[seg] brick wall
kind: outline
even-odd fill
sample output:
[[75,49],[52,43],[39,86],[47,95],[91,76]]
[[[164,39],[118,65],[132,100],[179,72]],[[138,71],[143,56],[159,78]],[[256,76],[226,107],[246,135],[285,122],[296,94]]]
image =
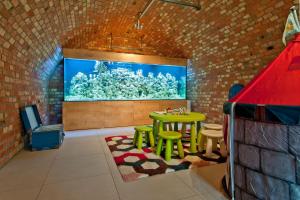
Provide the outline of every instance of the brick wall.
[[209,6],[203,6],[205,16],[201,15],[199,18],[202,24],[198,28],[199,33],[197,46],[193,52],[192,61],[192,71],[194,75],[193,81],[190,81],[189,88],[189,97],[194,100],[192,105],[194,110],[201,111],[208,114],[208,121],[221,123],[222,119],[222,106],[227,97],[228,91],[231,85],[235,83],[240,83],[244,84],[248,83],[259,70],[274,59],[284,48],[281,39],[287,15],[290,8],[293,2],[289,0],[284,0],[272,1],[266,0],[262,1],[242,0],[240,1],[216,1],[221,3],[213,3]]
[[299,144],[300,138],[300,126],[289,126],[250,121],[251,120],[236,119],[235,140],[235,172],[236,200],[247,199],[300,199],[300,180],[299,176],[300,172],[300,162],[299,158],[300,154]]
[[64,99],[64,70],[63,65],[61,62],[56,68],[49,81],[48,92],[49,120],[49,124],[53,124],[62,123],[62,103]]
[[0,2],[0,167],[19,151],[23,146],[22,127],[19,115],[19,109],[26,105],[37,104],[44,124],[48,122],[47,110],[48,94],[48,82],[47,80],[55,67],[57,61],[61,59],[60,49],[55,42],[51,38],[51,34],[47,33],[47,24],[37,15],[35,15],[35,10],[24,1],[9,1],[5,0]]

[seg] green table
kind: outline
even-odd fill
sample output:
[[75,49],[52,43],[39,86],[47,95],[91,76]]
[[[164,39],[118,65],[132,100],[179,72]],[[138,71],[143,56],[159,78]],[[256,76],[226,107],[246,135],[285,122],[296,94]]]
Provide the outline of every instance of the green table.
[[175,123],[175,131],[179,130],[178,129],[178,123],[190,123],[191,125],[191,131],[190,152],[192,153],[196,153],[197,151],[197,147],[196,143],[197,137],[197,132],[199,131],[200,127],[200,122],[205,120],[206,118],[204,114],[195,112],[192,112],[188,114],[182,115],[163,114],[155,113],[157,112],[153,112],[149,115],[153,120],[153,133],[155,137],[157,136],[160,131],[163,131],[163,124],[167,122],[174,123]]

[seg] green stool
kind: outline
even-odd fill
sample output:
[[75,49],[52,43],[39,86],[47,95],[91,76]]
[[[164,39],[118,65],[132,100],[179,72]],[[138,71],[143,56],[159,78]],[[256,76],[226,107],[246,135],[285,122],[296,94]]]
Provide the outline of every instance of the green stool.
[[165,160],[167,161],[171,160],[171,157],[173,149],[173,142],[176,141],[177,141],[177,148],[179,156],[179,157],[183,159],[184,158],[184,154],[183,147],[181,139],[182,138],[182,134],[178,132],[172,131],[164,131],[160,133],[159,134],[159,138],[157,146],[156,154],[159,155],[161,154],[163,143],[164,138],[166,141],[165,156]]
[[148,138],[151,146],[152,147],[154,147],[154,138],[152,128],[152,126],[138,126],[133,129],[135,129],[135,133],[133,141],[133,143],[138,149],[142,149],[143,139],[143,134],[145,134],[146,140],[146,142]]

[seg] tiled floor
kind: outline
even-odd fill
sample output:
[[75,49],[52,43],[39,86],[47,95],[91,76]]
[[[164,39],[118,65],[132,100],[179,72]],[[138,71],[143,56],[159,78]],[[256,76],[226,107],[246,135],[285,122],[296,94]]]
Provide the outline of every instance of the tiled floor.
[[225,165],[217,165],[196,170],[186,170],[140,179],[134,182],[125,183],[122,179],[105,142],[103,138],[109,135],[126,134],[133,133],[133,128],[120,128],[82,131],[68,132],[64,143],[60,149],[35,152],[22,151],[17,155],[4,167],[0,171],[0,200],[77,200],[161,200],[204,200],[227,199],[216,189],[220,189],[220,178],[224,173]]

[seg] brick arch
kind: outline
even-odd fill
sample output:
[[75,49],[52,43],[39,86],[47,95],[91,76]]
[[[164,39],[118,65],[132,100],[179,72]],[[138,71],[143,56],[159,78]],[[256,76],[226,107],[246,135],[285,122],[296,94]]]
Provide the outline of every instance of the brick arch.
[[[63,47],[74,48],[79,48],[98,49],[112,51],[130,52],[148,54],[155,54],[172,57],[186,57],[190,54],[186,50],[180,43],[180,39],[176,39],[178,31],[174,31],[182,25],[176,26],[176,14],[178,11],[182,15],[190,11],[195,12],[193,9],[185,9],[156,1],[142,20],[144,27],[141,31],[134,28],[137,13],[141,11],[147,1],[126,1],[126,3],[116,8],[107,11],[104,16],[109,17],[104,19],[100,17],[101,13],[95,14],[89,17],[89,23],[83,23],[79,26],[71,30],[64,33],[61,38],[61,43]],[[108,44],[107,39],[112,35],[113,41],[113,46],[125,47],[121,49],[111,49],[107,48]],[[170,20],[168,16],[158,14],[161,12],[172,13]],[[140,49],[141,37],[143,41],[141,50],[139,51],[134,49]]]
[[83,28],[79,28],[71,31],[66,34],[63,39],[63,47],[69,48],[73,48],[94,49],[106,51],[122,52],[142,54],[157,55],[173,57],[181,57],[186,58],[186,54],[183,48],[180,48],[179,45],[174,45],[176,43],[173,38],[158,32],[152,32],[153,36],[158,35],[160,36],[160,43],[158,44],[154,43],[154,46],[152,43],[152,38],[146,37],[147,33],[143,32],[129,33],[128,31],[123,33],[115,32],[113,31],[109,32],[105,32],[102,27],[94,26],[84,26]]

